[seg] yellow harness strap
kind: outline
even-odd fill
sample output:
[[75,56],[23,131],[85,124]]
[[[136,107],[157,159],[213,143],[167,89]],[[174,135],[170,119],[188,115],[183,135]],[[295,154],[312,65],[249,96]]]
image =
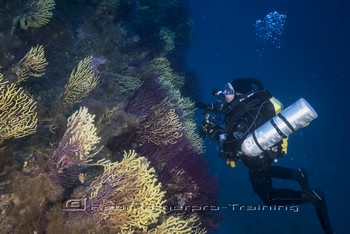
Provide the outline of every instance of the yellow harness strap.
[[234,160],[232,160],[226,159],[226,165],[231,167],[232,168],[236,167],[236,164]]
[[287,151],[288,147],[288,138],[286,138],[282,140],[281,149],[281,150],[286,156],[288,149]]
[[271,96],[270,101],[273,105],[275,110],[275,114],[276,114],[280,113],[283,109],[283,104],[278,100],[274,97],[272,97]]

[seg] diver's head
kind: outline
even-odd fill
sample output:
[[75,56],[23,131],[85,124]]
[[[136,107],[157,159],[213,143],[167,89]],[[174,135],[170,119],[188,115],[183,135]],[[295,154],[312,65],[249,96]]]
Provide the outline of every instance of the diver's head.
[[223,93],[225,96],[225,101],[228,103],[232,102],[234,100],[235,96],[235,91],[231,83],[229,81],[227,84],[226,82]]

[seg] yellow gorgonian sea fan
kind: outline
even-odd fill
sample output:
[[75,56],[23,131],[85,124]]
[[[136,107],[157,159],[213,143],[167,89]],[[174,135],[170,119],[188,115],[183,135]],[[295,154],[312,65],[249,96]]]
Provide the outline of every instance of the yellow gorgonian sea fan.
[[163,54],[166,54],[172,51],[175,47],[175,38],[176,34],[168,28],[164,27],[163,26],[160,30],[160,37],[165,43]]
[[202,138],[197,134],[196,130],[196,125],[194,121],[189,120],[182,123],[183,124],[183,128],[186,136],[190,141],[195,151],[199,153],[204,153],[204,142]]
[[138,230],[147,231],[149,225],[157,222],[159,217],[165,213],[163,207],[165,203],[164,194],[166,193],[161,190],[161,185],[158,181],[154,168],[149,166],[149,162],[145,157],[139,156],[133,150],[128,152],[124,152],[124,156],[121,162],[108,163],[104,164],[105,169],[103,174],[96,179],[88,188],[86,192],[88,199],[87,211],[97,220],[100,225],[105,225],[114,229],[118,232],[124,233],[128,231],[134,231]]
[[19,138],[35,133],[37,125],[37,121],[36,103],[31,96],[30,96],[21,88],[19,88],[14,84],[4,86],[4,87],[0,94],[0,143],[4,140],[12,137]]
[[5,86],[5,84],[9,81],[3,81],[3,75],[4,74],[0,73],[0,92]]
[[208,232],[203,228],[200,228],[200,222],[199,218],[195,215],[190,215],[192,216],[187,217],[184,215],[173,215],[168,217],[160,224],[160,225],[153,229],[148,232],[150,234],[170,234],[174,233],[179,234],[189,234],[187,233],[196,234],[204,234]]
[[30,76],[39,77],[45,75],[45,70],[48,63],[46,60],[45,55],[44,48],[42,45],[38,45],[34,47],[31,47],[30,51],[22,58],[14,68],[12,68],[12,72],[17,76],[17,83],[21,82],[25,80]]
[[87,107],[81,107],[78,111],[74,112],[68,119],[67,129],[60,142],[58,147],[54,153],[51,158],[52,163],[53,163],[58,171],[62,171],[63,169],[67,167],[79,165],[83,165],[87,164],[92,161],[93,156],[91,153],[95,148],[98,143],[99,143],[100,139],[97,134],[97,130],[94,124],[94,120],[95,116],[89,113]]
[[126,76],[115,73],[111,73],[111,74],[113,78],[118,84],[121,88],[123,92],[128,93],[132,92],[132,91],[137,89],[142,83],[142,82],[138,77]]
[[100,137],[98,137],[96,128],[94,122],[95,115],[89,113],[87,107],[81,107],[78,111],[74,112],[68,119],[67,128],[56,150],[50,158],[49,163],[50,170],[49,171],[50,178],[56,183],[61,185],[62,187],[67,188],[73,186],[78,179],[84,179],[80,175],[82,168],[91,165],[93,158],[97,152],[93,152],[100,141]]
[[185,80],[183,76],[176,74],[174,70],[171,68],[171,64],[167,58],[163,56],[159,56],[161,57],[156,57],[152,62],[152,66],[154,70],[159,77],[160,82],[163,83],[168,83],[169,86],[172,86],[173,89],[181,89],[184,84]]
[[20,27],[25,30],[29,28],[39,28],[42,26],[47,24],[52,17],[53,15],[52,11],[55,7],[55,1],[53,0],[33,0],[32,2],[28,3],[26,7],[21,15],[17,16],[13,19],[13,24],[11,33],[13,32],[18,22],[20,23]]
[[99,76],[95,75],[92,65],[91,67],[92,55],[80,61],[77,68],[74,68],[71,74],[68,82],[65,87],[65,90],[63,94],[64,100],[64,105],[66,108],[71,106],[76,103],[80,102],[99,82]]

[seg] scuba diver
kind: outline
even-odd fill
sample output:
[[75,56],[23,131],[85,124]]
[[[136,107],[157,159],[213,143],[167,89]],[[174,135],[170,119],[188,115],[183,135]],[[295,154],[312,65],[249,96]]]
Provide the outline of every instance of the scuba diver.
[[[305,126],[318,115],[305,100],[301,99],[284,110],[281,103],[268,92],[260,81],[254,78],[238,78],[226,83],[223,91],[213,90],[212,94],[218,98],[215,103],[207,104],[200,102],[196,102],[197,107],[205,110],[205,118],[200,127],[200,132],[203,137],[208,136],[213,140],[218,142],[220,151],[219,157],[225,159],[227,165],[234,167],[239,160],[249,168],[249,177],[254,191],[266,205],[294,205],[311,203],[315,206],[317,215],[324,231],[328,234],[334,233],[330,221],[324,194],[319,188],[311,189],[308,180],[306,170],[301,168],[295,169],[272,165],[280,157],[284,156],[287,151],[287,141],[289,134]],[[283,188],[273,188],[272,183],[272,178],[276,178],[296,181],[301,186],[301,191]]]

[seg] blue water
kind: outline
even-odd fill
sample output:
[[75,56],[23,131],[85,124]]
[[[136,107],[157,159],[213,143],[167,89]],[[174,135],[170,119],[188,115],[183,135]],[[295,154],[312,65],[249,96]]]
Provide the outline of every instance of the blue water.
[[[327,198],[331,220],[336,233],[349,233],[350,225],[348,218],[350,214],[348,171],[350,164],[349,128],[350,110],[350,95],[348,91],[350,87],[350,56],[349,7],[347,2],[338,0],[334,1],[299,0],[291,1],[264,1],[252,0],[244,1],[226,0],[208,1],[190,0],[191,17],[194,25],[194,36],[187,57],[187,64],[200,78],[200,85],[203,100],[207,102],[216,100],[209,94],[212,88],[222,88],[224,83],[236,77],[255,77],[260,79],[268,90],[287,107],[302,96],[313,106],[320,116],[308,126],[290,137],[288,155],[277,164],[292,167],[303,167],[307,169],[310,181],[312,187],[321,187]],[[220,213],[225,217],[215,233],[323,233],[312,205],[299,205],[298,212],[286,211],[243,211],[232,210],[230,204],[251,205],[257,206],[262,203],[251,188],[245,166],[241,163],[234,169],[227,168],[223,161],[217,157],[217,146],[207,139],[206,157],[210,163],[211,172],[219,178]],[[287,16],[285,27],[280,43],[280,48],[266,46],[261,54],[257,52],[262,50],[263,45],[256,40],[254,22],[272,11],[277,11]],[[276,181],[276,186],[296,186],[285,181]]]

